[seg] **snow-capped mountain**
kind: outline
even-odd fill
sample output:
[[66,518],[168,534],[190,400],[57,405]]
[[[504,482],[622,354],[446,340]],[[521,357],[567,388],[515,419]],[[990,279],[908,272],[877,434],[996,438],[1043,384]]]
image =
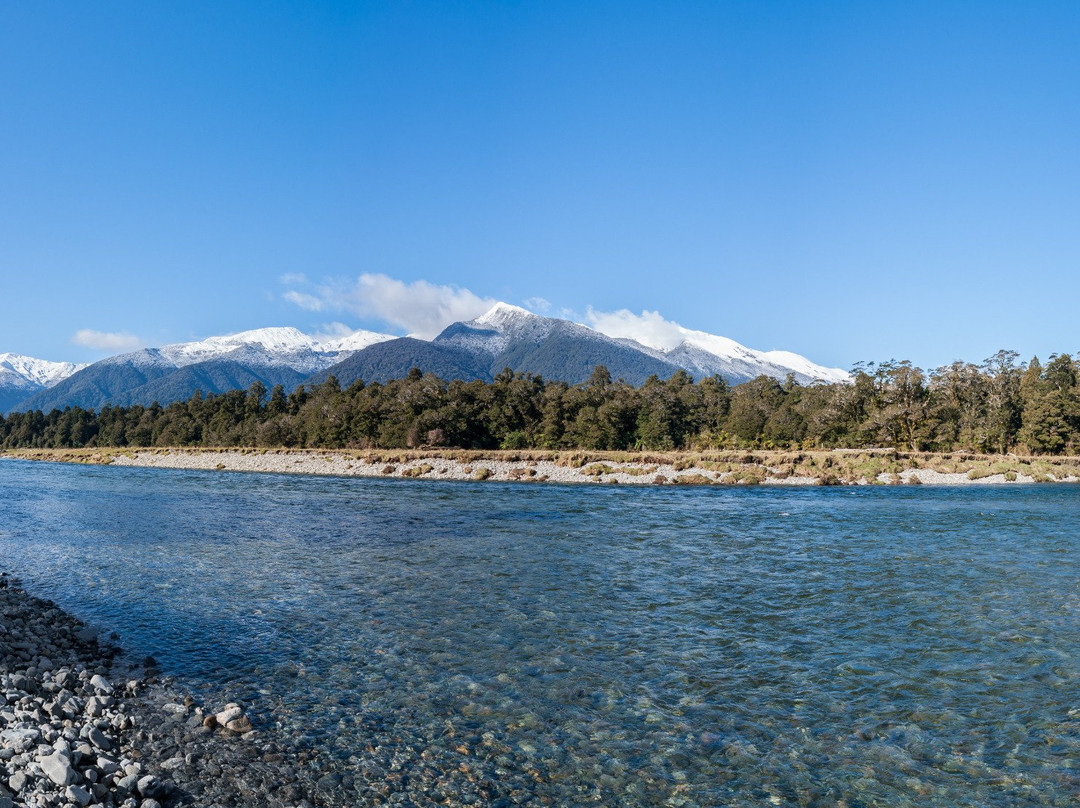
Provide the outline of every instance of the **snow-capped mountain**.
[[17,408],[21,410],[40,409],[44,411],[71,406],[98,408],[106,404],[118,405],[164,403],[188,398],[197,390],[207,393],[221,393],[230,389],[245,388],[257,381],[270,388],[279,383],[290,390],[312,374],[331,366],[363,348],[395,337],[364,331],[319,340],[292,327],[259,329],[192,342],[171,344],[110,357],[86,367],[53,387],[22,398]]
[[67,362],[54,362],[12,353],[0,353],[0,413],[6,412],[10,407],[38,391],[52,387],[86,366]]
[[[791,374],[801,383],[846,381],[849,373],[840,369],[821,366],[797,354],[784,351],[756,351],[728,338],[686,328],[659,318],[643,327],[639,318],[627,317],[602,320],[603,328],[592,328],[565,320],[543,317],[516,306],[500,302],[475,320],[449,326],[435,341],[486,352],[498,356],[523,343],[540,345],[555,335],[587,341],[599,345],[615,343],[686,371],[697,378],[719,374],[733,384],[764,375],[782,380]],[[629,381],[639,373],[632,372],[624,377]],[[614,377],[619,375],[614,368],[609,367]]]
[[225,358],[229,358],[272,365],[284,365],[299,372],[312,373],[334,364],[346,355],[381,341],[390,340],[393,336],[360,330],[347,335],[321,340],[290,327],[272,327],[247,331],[231,335],[210,337],[201,341],[168,345],[150,350],[175,367],[184,367],[198,363]]
[[586,381],[597,365],[605,365],[614,378],[622,378],[633,384],[639,384],[653,374],[666,378],[679,368],[663,358],[652,356],[636,343],[616,339],[569,320],[545,317],[506,303],[497,303],[488,311],[471,321],[452,324],[434,339],[433,343],[477,352],[490,358],[489,375],[493,376],[507,367],[516,372],[525,372],[574,383]]
[[625,314],[629,316],[599,318],[598,327],[611,336],[632,340],[659,356],[665,358],[698,377],[716,374],[723,376],[733,383],[762,375],[782,380],[790,373],[801,383],[848,381],[849,374],[843,370],[819,365],[798,354],[786,351],[760,351],[749,348],[729,338],[683,327],[675,323],[663,320],[657,315],[647,319]]
[[27,384],[43,387],[49,387],[61,381],[87,365],[78,365],[68,362],[56,362],[10,353],[0,353],[0,383],[13,383],[20,379]]
[[605,365],[612,376],[639,385],[652,375],[665,379],[682,368],[697,379],[718,374],[734,385],[764,374],[783,381],[789,374],[802,383],[846,380],[845,371],[822,367],[794,353],[755,351],[727,338],[683,328],[658,317],[644,323],[628,313],[603,323],[607,328],[593,328],[568,320],[541,316],[519,307],[500,302],[473,320],[451,324],[430,342],[403,339],[390,341],[364,349],[313,378],[317,382],[332,373],[345,385],[358,379],[381,382],[406,375],[413,366],[446,378],[491,379],[504,368],[573,383],[585,382],[597,365]]
[[[495,336],[487,336],[477,341],[477,345],[490,353],[496,348],[503,350],[511,339],[526,339],[536,341],[544,340],[562,323],[567,323],[571,326],[578,325],[571,322],[540,316],[520,307],[500,301],[486,312],[473,320],[462,324],[476,332],[485,333],[494,332]],[[469,341],[465,334],[453,337],[455,341],[464,346]],[[445,331],[437,339],[446,340]],[[582,332],[581,336],[589,336]]]
[[433,339],[435,343],[452,345],[469,350],[475,350],[496,356],[523,343],[539,345],[555,336],[570,336],[582,340],[604,344],[612,342],[609,337],[585,326],[568,320],[544,317],[510,304],[499,302],[486,312],[473,320],[451,324]]
[[[269,388],[280,384],[290,391],[302,383],[315,384],[334,374],[344,386],[360,379],[369,382],[405,377],[413,366],[448,379],[491,379],[505,368],[574,384],[588,380],[597,365],[605,365],[613,378],[639,385],[652,375],[666,379],[681,368],[697,379],[719,374],[733,385],[764,375],[783,380],[790,374],[800,383],[847,381],[849,375],[840,369],[823,367],[793,352],[757,351],[727,338],[686,328],[661,318],[657,313],[600,315],[590,312],[592,327],[564,319],[545,317],[506,303],[498,303],[475,319],[451,324],[431,341],[362,331],[321,339],[289,327],[267,328],[147,349],[112,357],[83,368],[34,360],[3,362],[11,355],[0,355],[0,381],[15,373],[25,386],[9,396],[7,407],[22,410],[161,403],[187,399],[196,391],[220,393],[260,383]],[[28,376],[39,386],[25,387]]]

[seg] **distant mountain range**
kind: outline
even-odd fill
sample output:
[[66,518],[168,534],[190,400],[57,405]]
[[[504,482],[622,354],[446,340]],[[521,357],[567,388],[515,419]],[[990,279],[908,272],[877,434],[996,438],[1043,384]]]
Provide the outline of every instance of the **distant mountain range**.
[[117,406],[136,404],[166,403],[189,398],[197,389],[207,393],[218,393],[233,389],[245,389],[258,380],[269,388],[280,384],[291,390],[313,374],[380,341],[396,339],[389,335],[358,331],[345,337],[321,341],[294,328],[265,328],[232,335],[141,350],[108,358],[78,370],[22,400],[12,410],[48,410],[70,406],[97,409],[107,404]]
[[0,353],[0,413],[7,412],[36,392],[52,387],[87,366],[64,362],[53,362],[11,353]]
[[197,389],[210,394],[246,388],[258,380],[269,389],[280,383],[289,391],[301,383],[318,384],[333,373],[344,387],[358,380],[383,382],[405,376],[413,366],[447,379],[490,380],[504,368],[577,384],[586,381],[597,365],[606,365],[612,376],[639,386],[652,374],[665,379],[682,368],[697,379],[718,374],[734,385],[764,374],[781,380],[791,375],[801,383],[846,381],[846,371],[817,365],[797,354],[782,351],[758,352],[726,338],[679,327],[674,347],[650,346],[628,338],[612,337],[568,320],[540,316],[518,307],[500,302],[477,319],[451,324],[431,341],[360,331],[339,339],[319,340],[292,328],[269,328],[121,354],[87,366],[49,362],[0,353],[0,412],[62,409],[68,406],[98,409],[105,405],[164,404],[189,398]]

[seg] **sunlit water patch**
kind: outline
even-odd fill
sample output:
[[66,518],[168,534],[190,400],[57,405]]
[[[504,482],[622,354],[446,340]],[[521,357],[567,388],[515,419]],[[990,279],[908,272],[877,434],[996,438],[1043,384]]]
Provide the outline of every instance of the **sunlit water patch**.
[[1074,488],[1063,486],[874,489],[654,488],[366,480],[66,466],[5,461],[0,463],[0,546],[5,566],[33,591],[118,634],[133,658],[152,653],[163,669],[210,693],[225,690],[253,705],[260,721],[289,735],[325,770],[324,795],[338,804],[655,805],[961,806],[1071,805],[1080,794],[1080,561],[1080,509]]

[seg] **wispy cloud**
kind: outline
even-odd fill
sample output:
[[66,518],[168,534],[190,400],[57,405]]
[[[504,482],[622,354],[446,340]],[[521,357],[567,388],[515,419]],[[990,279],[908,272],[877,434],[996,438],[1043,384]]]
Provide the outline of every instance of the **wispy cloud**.
[[318,284],[302,283],[284,284],[305,287],[286,290],[282,298],[309,311],[334,311],[349,312],[359,317],[376,319],[420,337],[432,338],[452,322],[473,319],[498,302],[491,298],[480,297],[469,290],[454,286],[432,284],[422,280],[407,283],[380,273],[364,273],[354,279],[337,279]]
[[543,297],[530,297],[523,301],[524,306],[534,312],[539,314],[543,314],[549,311],[551,307],[551,303]]
[[284,299],[300,307],[310,311],[321,311],[324,307],[324,301],[316,296],[294,290],[289,290],[282,295]]
[[104,332],[91,329],[80,329],[70,339],[70,343],[100,351],[119,352],[133,351],[146,346],[146,342],[137,336],[124,332]]
[[354,329],[343,323],[334,321],[329,323],[323,324],[313,336],[318,340],[322,341],[326,340],[337,339],[348,336],[354,333]]
[[599,332],[615,338],[628,338],[657,349],[668,350],[677,346],[686,339],[686,331],[680,325],[661,316],[658,311],[642,311],[640,315],[624,309],[608,312],[597,311],[589,305],[586,314],[586,323]]

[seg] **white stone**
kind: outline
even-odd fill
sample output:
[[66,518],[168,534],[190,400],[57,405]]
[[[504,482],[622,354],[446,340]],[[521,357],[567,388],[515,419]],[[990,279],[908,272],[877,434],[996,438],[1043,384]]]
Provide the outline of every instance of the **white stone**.
[[65,797],[69,800],[77,803],[82,806],[88,805],[91,799],[91,793],[81,786],[69,785],[65,791]]
[[97,691],[108,694],[112,693],[113,689],[112,685],[102,675],[95,675],[91,678],[90,683]]
[[223,711],[216,714],[216,719],[219,725],[224,726],[233,720],[239,718],[242,714],[242,709],[237,704],[228,704]]
[[77,776],[68,758],[57,751],[56,753],[42,757],[38,762],[43,773],[56,785],[65,786],[75,782]]

